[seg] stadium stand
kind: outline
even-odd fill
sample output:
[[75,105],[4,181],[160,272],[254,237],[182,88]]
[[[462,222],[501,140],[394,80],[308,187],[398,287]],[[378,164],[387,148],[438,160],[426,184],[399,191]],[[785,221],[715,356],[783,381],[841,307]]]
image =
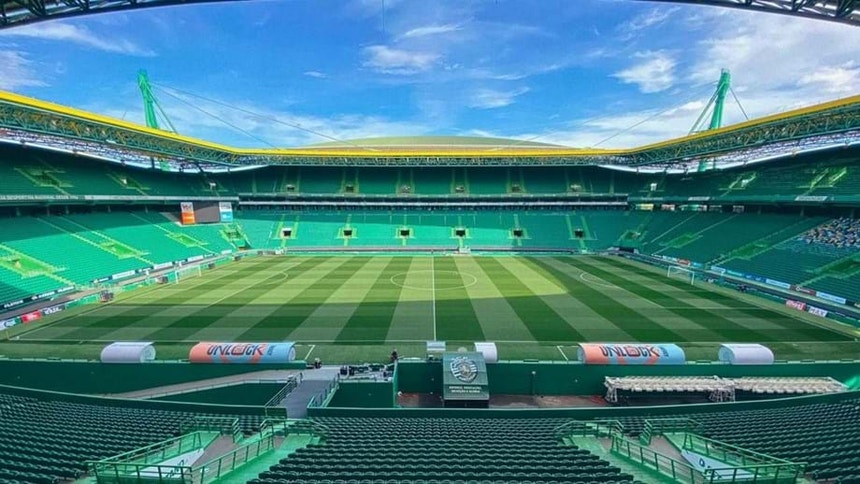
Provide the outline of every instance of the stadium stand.
[[[136,449],[180,434],[181,425],[197,416],[206,416],[199,413],[77,403],[57,399],[21,397],[3,392],[0,397],[0,481],[8,483],[31,483],[52,484],[80,478],[86,470],[86,461],[100,459]],[[242,431],[249,433],[256,430],[262,421],[262,417],[244,416],[239,418]]]
[[860,248],[860,219],[854,219],[846,217],[841,217],[814,228],[801,235],[799,239],[804,242],[811,245],[821,245],[830,246],[840,249],[851,249]]
[[612,483],[635,482],[632,476],[585,450],[572,446],[560,446],[553,430],[566,421],[561,419],[446,418],[337,418],[331,417],[314,419],[330,430],[325,444],[314,444],[298,450],[248,484],[269,484],[289,482],[336,482],[341,479],[362,482],[434,482],[443,483],[466,482],[595,482]]
[[[799,404],[787,407],[737,411],[717,411],[693,415],[675,414],[662,416],[658,418],[678,418],[691,417],[702,426],[697,431],[707,437],[755,451],[790,460],[807,463],[807,470],[814,479],[824,480],[842,477],[841,482],[855,482],[860,479],[860,455],[857,451],[860,441],[855,423],[860,421],[860,400],[847,400],[835,403],[803,405]],[[624,426],[625,432],[632,436],[637,436],[643,431],[647,414],[634,417],[622,417],[618,419]]]

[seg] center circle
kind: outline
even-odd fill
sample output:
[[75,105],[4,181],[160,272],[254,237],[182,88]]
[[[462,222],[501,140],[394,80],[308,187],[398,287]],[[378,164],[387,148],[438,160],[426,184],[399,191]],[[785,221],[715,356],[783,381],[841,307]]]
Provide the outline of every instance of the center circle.
[[[478,280],[476,276],[465,272],[450,270],[416,270],[412,271],[399,273],[391,276],[390,281],[393,285],[406,289],[426,291],[434,290],[441,291],[467,288],[476,284]],[[412,276],[407,285],[406,280],[408,276]]]

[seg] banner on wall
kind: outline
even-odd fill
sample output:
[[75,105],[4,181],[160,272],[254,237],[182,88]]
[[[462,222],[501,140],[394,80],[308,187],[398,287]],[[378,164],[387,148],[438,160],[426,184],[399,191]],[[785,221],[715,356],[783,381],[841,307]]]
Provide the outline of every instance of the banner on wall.
[[34,312],[24,314],[20,316],[21,319],[24,324],[29,323],[41,319],[42,315],[43,314],[39,311],[32,311]]
[[234,218],[233,217],[233,213],[232,204],[229,202],[219,202],[219,207],[220,221],[223,223],[228,223],[233,222]]
[[628,344],[582,343],[578,345],[577,355],[580,362],[586,364],[625,365],[660,365],[685,364],[685,352],[677,344],[642,344],[638,343]]
[[828,311],[824,309],[813,306],[808,306],[807,311],[811,314],[822,317],[827,317]]
[[817,291],[816,296],[822,299],[826,300],[840,304],[846,304],[847,300],[844,298],[819,291]]
[[791,308],[796,309],[800,311],[805,311],[807,306],[806,303],[800,301],[789,299],[785,300],[785,305]]
[[766,278],[764,282],[769,285],[770,285],[784,289],[790,289],[791,285],[790,284],[775,280],[767,278]]
[[294,342],[262,343],[223,343],[201,342],[191,348],[189,355],[189,362],[195,363],[242,364],[267,364],[288,363],[294,361],[296,354]]
[[180,202],[181,212],[181,223],[184,225],[192,225],[196,223],[193,202]]
[[17,318],[11,318],[13,319],[8,319],[0,321],[0,329],[7,329],[17,325],[19,322]]

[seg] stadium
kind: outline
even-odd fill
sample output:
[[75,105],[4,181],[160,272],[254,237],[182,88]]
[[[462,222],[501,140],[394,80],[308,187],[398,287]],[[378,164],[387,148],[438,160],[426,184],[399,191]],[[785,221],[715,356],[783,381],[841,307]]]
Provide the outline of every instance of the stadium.
[[[292,147],[240,147],[178,133],[162,108],[166,95],[142,70],[137,77],[145,124],[9,91],[0,94],[0,483],[287,483],[366,484],[860,482],[860,95],[851,95],[729,124],[721,118],[735,94],[725,69],[690,134],[627,148],[580,148],[545,140],[468,134],[334,139]],[[38,27],[45,21],[99,14],[198,1],[92,1],[80,2],[0,1],[0,31]],[[860,25],[860,10],[854,1],[713,1],[668,2],[748,9],[759,15],[805,16],[804,21]]]

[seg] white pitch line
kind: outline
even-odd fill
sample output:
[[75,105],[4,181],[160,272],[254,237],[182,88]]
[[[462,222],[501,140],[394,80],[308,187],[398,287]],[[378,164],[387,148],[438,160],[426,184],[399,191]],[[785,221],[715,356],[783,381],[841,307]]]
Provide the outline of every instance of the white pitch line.
[[311,344],[310,347],[310,348],[305,356],[304,360],[307,361],[308,361],[309,358],[316,346],[315,344]]
[[565,361],[569,361],[568,357],[566,355],[563,351],[561,345],[557,345],[556,347],[559,351],[563,357]]
[[435,265],[434,258],[431,254],[431,302],[433,326],[433,340],[435,341],[437,338],[437,329],[436,312],[435,289]]

